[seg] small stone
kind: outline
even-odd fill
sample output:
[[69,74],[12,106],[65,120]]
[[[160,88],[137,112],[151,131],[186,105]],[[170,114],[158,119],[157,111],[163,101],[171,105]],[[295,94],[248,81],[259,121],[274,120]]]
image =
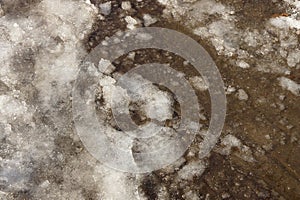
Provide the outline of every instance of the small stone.
[[285,98],[285,95],[280,95],[279,98],[282,102]]
[[188,61],[184,61],[183,64],[185,66],[186,66],[190,63]]
[[0,17],[4,16],[5,13],[4,12],[0,4]]
[[130,52],[127,57],[132,60],[135,60],[135,57],[136,53],[134,52]]
[[125,20],[127,23],[127,28],[131,30],[135,29],[135,25],[139,24],[138,23],[138,21],[132,17],[131,16],[127,16],[126,15]]
[[152,16],[148,14],[144,14],[143,18],[144,22],[144,25],[147,27],[157,22],[157,19],[152,17]]
[[50,184],[51,183],[47,180],[43,182],[40,186],[43,188],[47,188]]
[[206,91],[208,89],[208,85],[206,81],[203,78],[199,76],[195,76],[190,78],[189,77],[189,81],[194,88],[200,91]]
[[279,108],[281,111],[285,110],[285,108],[284,104],[280,103],[276,105],[280,106],[279,107]]
[[168,0],[158,0],[159,3],[163,5],[167,5],[168,4]]
[[122,1],[121,8],[124,10],[130,10],[131,8],[131,3],[128,1],[124,1],[123,3]]
[[100,11],[101,14],[105,15],[109,15],[111,13],[111,9],[112,5],[111,6],[111,1],[104,3],[99,5]]
[[101,21],[105,19],[105,17],[103,15],[99,14],[97,16]]
[[192,161],[187,164],[182,168],[180,170],[178,173],[178,177],[183,180],[192,180],[194,176],[200,176],[204,171],[206,167],[206,165],[204,161],[200,160],[201,161]]
[[226,94],[230,94],[236,91],[236,89],[234,87],[230,86],[229,85],[226,91]]
[[243,89],[239,89],[238,92],[238,96],[239,100],[243,100],[244,101],[248,100],[249,96],[247,94]]
[[300,64],[300,50],[295,50],[297,51],[290,52],[287,58],[287,64],[291,67],[295,67],[299,62]]
[[245,69],[250,67],[250,65],[244,61],[240,60],[239,62],[238,60],[236,64],[241,68]]
[[104,60],[106,59],[101,58],[100,62],[99,60],[98,68],[101,73],[107,74],[111,74],[115,69],[115,68],[111,63],[109,60]]
[[230,194],[228,193],[223,193],[222,195],[222,199],[226,199],[230,197]]
[[279,77],[279,81],[282,88],[288,90],[292,93],[297,96],[300,96],[300,84],[299,84],[294,81],[290,79],[285,77],[281,77],[280,79]]

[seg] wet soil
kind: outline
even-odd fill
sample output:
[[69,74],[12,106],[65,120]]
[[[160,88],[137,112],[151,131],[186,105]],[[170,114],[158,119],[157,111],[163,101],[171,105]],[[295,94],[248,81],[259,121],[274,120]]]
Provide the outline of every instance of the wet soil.
[[[241,101],[234,95],[228,95],[228,108],[226,122],[222,135],[231,134],[238,138],[254,152],[255,162],[251,163],[246,162],[234,154],[223,156],[213,152],[209,159],[209,166],[201,177],[195,177],[194,181],[188,184],[198,195],[202,199],[300,199],[300,163],[299,158],[300,148],[298,143],[291,140],[293,135],[299,136],[300,130],[299,122],[300,100],[288,92],[282,90],[276,83],[279,75],[259,72],[252,69],[245,70],[235,66],[224,57],[218,55],[213,46],[208,42],[196,37],[186,28],[171,20],[167,20],[161,17],[163,7],[157,7],[157,4],[146,0],[144,4],[155,4],[156,8],[150,11],[159,21],[152,26],[170,28],[185,33],[199,42],[211,55],[219,68],[226,86],[232,85],[244,88],[250,98],[246,101]],[[281,2],[263,1],[250,0],[252,1],[229,0],[220,2],[234,7],[239,18],[236,25],[241,29],[262,29],[264,21],[276,14],[285,13]],[[154,172],[146,177],[140,188],[149,199],[157,199],[158,185],[166,187],[171,199],[183,199],[183,189],[179,185],[175,188],[171,187],[172,177],[176,176],[176,171],[172,174],[166,174],[162,171]],[[182,59],[174,56],[169,60],[164,57],[165,52],[145,51],[137,52],[137,59],[133,62],[120,62],[114,63],[119,71],[126,72],[136,64],[149,63],[158,61],[171,63],[170,66],[191,76],[196,74],[190,67],[182,68]],[[102,26],[104,22],[94,24],[95,30],[88,39],[94,43],[86,48],[90,49],[97,45],[105,36],[109,36],[118,30],[122,29],[126,26],[123,21],[115,18],[114,14]],[[209,112],[210,104],[208,94],[198,94],[199,102],[204,105],[207,115]],[[145,7],[141,7],[132,1],[138,15],[149,12]],[[283,102],[285,106],[284,110],[275,109],[281,103],[280,96],[285,95]],[[293,80],[299,80],[299,73],[292,71]],[[107,27],[111,30],[107,33],[96,27]],[[266,150],[261,148],[271,144],[272,148]],[[292,124],[293,128],[287,129],[286,123]],[[112,11],[120,15],[118,8]],[[271,136],[270,140],[265,139],[267,134]],[[169,181],[165,181],[167,176]],[[96,40],[95,35],[99,36]]]

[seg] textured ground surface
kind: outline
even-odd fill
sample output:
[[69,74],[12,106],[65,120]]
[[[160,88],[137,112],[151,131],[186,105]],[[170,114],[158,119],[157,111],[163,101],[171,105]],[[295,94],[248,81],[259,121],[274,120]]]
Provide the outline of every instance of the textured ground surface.
[[[115,0],[111,1],[99,0],[0,0],[0,145],[0,199],[172,199],[300,199],[300,123],[300,2],[295,0],[246,0],[134,0],[128,1]],[[228,103],[226,122],[219,142],[207,159],[198,160],[199,143],[197,138],[183,157],[173,165],[149,174],[137,175],[118,172],[105,167],[88,153],[75,132],[72,116],[72,86],[81,60],[104,39],[119,31],[144,26],[166,27],[177,30],[190,36],[203,45],[216,62],[225,83]],[[208,127],[210,108],[209,96],[198,74],[180,58],[172,54],[154,50],[141,50],[116,60],[114,73],[124,73],[137,64],[156,62],[167,63],[172,67],[186,74],[197,92],[202,108],[201,123]],[[139,113],[133,116],[137,123],[144,123]]]

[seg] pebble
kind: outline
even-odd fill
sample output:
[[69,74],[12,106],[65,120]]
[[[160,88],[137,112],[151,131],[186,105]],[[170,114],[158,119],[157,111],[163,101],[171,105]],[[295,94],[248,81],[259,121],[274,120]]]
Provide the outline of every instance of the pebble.
[[121,8],[124,10],[130,10],[131,8],[131,3],[128,1],[124,1],[123,3],[122,1]]
[[111,6],[111,1],[104,3],[99,5],[100,11],[101,14],[105,15],[109,15],[111,13],[111,9],[112,5]]
[[144,14],[143,18],[144,22],[144,25],[147,27],[157,22],[157,19],[152,17],[152,16],[148,14]]
[[230,86],[228,86],[226,93],[226,94],[230,94],[236,91],[236,89],[234,87]]
[[127,23],[127,28],[133,30],[138,23],[138,21],[132,17],[131,16],[127,16],[126,15],[125,20]]
[[244,100],[244,101],[248,100],[249,96],[248,95],[243,89],[239,89],[238,92],[238,96],[239,100]]
[[250,65],[244,61],[240,60],[241,61],[237,61],[237,65],[241,68],[245,69],[250,67]]

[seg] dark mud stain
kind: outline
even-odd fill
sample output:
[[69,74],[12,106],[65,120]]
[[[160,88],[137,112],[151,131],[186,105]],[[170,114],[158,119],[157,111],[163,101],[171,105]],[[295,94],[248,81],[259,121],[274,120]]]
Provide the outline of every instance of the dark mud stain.
[[[12,143],[9,142],[6,137],[5,137],[1,139],[0,144],[1,142],[0,155],[1,159],[12,159],[13,155],[13,153],[17,151],[17,150]],[[1,182],[0,184],[1,186]]]
[[34,50],[31,48],[16,52],[12,59],[13,60],[11,68],[18,76],[19,81],[20,80],[21,85],[25,85],[29,84],[34,80],[35,74],[35,50]]
[[[89,51],[95,47],[106,37],[112,36],[114,34],[119,30],[124,30],[126,26],[126,22],[122,21],[121,20],[119,16],[121,14],[122,10],[121,10],[119,5],[116,1],[112,1],[112,8],[111,12],[107,17],[106,15],[104,20],[98,19],[96,21],[93,25],[91,33],[89,34],[85,40],[85,46],[88,51]],[[96,0],[92,0],[91,3],[92,3],[97,7],[99,7],[99,4],[103,3],[106,1]]]
[[8,198],[8,199],[21,200],[32,200],[33,198],[33,197],[30,190],[21,190],[23,191],[19,191],[11,194]]
[[[34,85],[33,86],[33,82],[35,78],[35,67],[37,52],[39,50],[29,48],[27,49],[22,49],[16,52],[12,58],[11,68],[13,72],[17,75],[19,82],[15,85],[15,89],[22,91],[24,95],[26,98],[26,103],[30,105],[34,105],[38,103],[38,91]],[[0,84],[0,94],[1,92],[1,82]]]
[[150,119],[148,118],[147,117],[142,111],[141,106],[143,106],[137,103],[130,102],[129,109],[129,111],[131,118],[136,124],[140,126],[140,125],[144,125],[149,122],[150,122]]
[[142,191],[147,198],[149,200],[157,200],[158,198],[158,194],[157,196],[158,191],[157,184],[154,184],[158,181],[156,177],[152,175],[148,175],[142,182],[143,183],[139,186]]
[[59,136],[55,139],[55,143],[57,147],[57,150],[61,153],[66,156],[67,159],[72,159],[72,157],[77,156],[81,152],[83,148],[83,144],[80,142],[75,142],[73,139],[68,136]]
[[4,94],[9,91],[9,87],[2,81],[0,79],[0,95]]
[[43,0],[1,0],[0,3],[3,10],[5,14],[15,16],[22,15],[26,14],[26,12],[30,11],[32,8],[42,1]]
[[194,183],[197,187],[196,191],[198,191],[199,196],[204,197],[208,194],[210,198],[215,199],[277,199],[280,197],[277,195],[272,193],[272,188],[263,183],[263,181],[259,179],[254,179],[252,175],[239,170],[235,168],[235,164],[229,159],[213,152],[209,159],[210,164],[202,176],[194,179]]
[[[151,14],[157,16],[161,16],[164,7],[158,4],[154,1],[143,1],[139,2],[131,0],[132,9],[128,11],[122,10],[121,5],[122,1],[118,0],[111,1],[112,5],[111,13],[106,16],[104,20],[98,19],[93,25],[91,33],[87,36],[84,43],[87,50],[90,51],[100,43],[105,37],[109,37],[113,35],[118,31],[124,31],[127,24],[123,18],[129,15],[142,21],[143,17],[143,14]],[[109,1],[105,0],[90,0],[97,8],[101,4]]]
[[96,191],[89,188],[90,189],[82,189],[82,194],[85,200],[95,200],[99,199],[99,198]]
[[[70,161],[77,159],[84,149],[83,144],[79,141],[74,141],[70,134],[73,132],[71,119],[69,119],[70,111],[68,101],[61,101],[52,107],[57,110],[41,112],[43,111],[37,111],[34,115],[34,120],[37,124],[41,124],[46,126],[58,135],[54,138],[54,144],[55,146],[49,157],[44,161],[35,164],[33,172],[30,177],[31,181],[36,187],[41,184],[46,180],[60,187],[64,184],[65,178],[65,171]],[[61,123],[69,124],[69,126],[65,126],[61,129],[61,125],[54,121],[56,115],[64,116],[64,121]],[[85,193],[88,191],[90,192],[90,197],[93,197],[92,188],[87,188],[79,184],[81,188],[83,196],[89,196]]]
[[268,19],[277,14],[280,14],[286,12],[283,6],[285,4],[281,1],[263,0],[230,0],[232,1],[224,0],[220,0],[218,1],[223,3],[221,4],[229,5],[233,7],[234,7],[236,13],[235,14],[237,17],[237,27],[242,28],[240,29],[245,29],[249,27],[253,28],[257,28],[261,29],[264,28],[264,24]]
[[[52,163],[47,164],[45,163],[41,163],[39,167],[34,170],[34,173],[31,174],[31,179],[33,184],[34,183],[35,185],[39,185],[41,184],[46,180],[57,185],[61,185],[63,183],[64,179],[63,174],[63,170],[64,164],[62,163],[57,159],[58,160],[54,159],[53,158]],[[55,154],[54,152],[54,156],[56,156]]]
[[[299,125],[297,125],[299,117],[299,100],[295,99],[288,91],[284,91],[276,84],[278,75],[262,73],[252,69],[240,69],[225,57],[219,56],[211,44],[194,35],[190,31],[176,23],[160,18],[163,7],[155,5],[159,7],[151,11],[151,6],[155,1],[144,1],[145,7],[139,7],[138,2],[132,1],[134,11],[125,12],[121,10],[119,1],[113,1],[112,14],[102,21],[97,21],[94,25],[94,31],[87,37],[86,47],[89,51],[96,46],[107,36],[113,35],[116,31],[125,29],[127,23],[120,19],[126,14],[141,19],[142,13],[148,13],[160,19],[154,26],[173,29],[188,35],[200,43],[210,54],[218,66],[226,85],[231,85],[245,89],[250,99],[246,102],[242,102],[233,95],[228,95],[228,114],[223,134],[230,133],[241,139],[243,143],[250,147],[252,151],[256,153],[256,147],[265,143],[264,134],[272,133],[274,149],[264,155],[256,156],[259,162],[250,164],[233,155],[227,156],[222,156],[213,152],[209,159],[209,166],[201,177],[195,177],[188,187],[196,193],[200,199],[285,199],[297,199],[299,195],[299,189],[287,190],[282,187],[289,184],[294,188],[299,188],[299,182],[294,172],[287,175],[286,171],[295,171],[299,173],[298,161],[292,159],[293,155],[288,153],[284,154],[279,152],[294,152],[294,156],[300,153],[299,146],[288,143],[285,147],[279,144],[282,131],[288,135],[294,134],[299,135]],[[287,12],[282,1],[240,0],[219,0],[224,4],[233,7],[236,12],[237,20],[236,24],[238,28],[245,30],[249,28],[254,29],[264,30],[264,22],[275,15]],[[135,60],[126,59],[126,55],[113,62],[118,72],[125,73],[137,64],[152,63],[152,62],[167,63],[172,67],[190,76],[199,75],[192,68],[182,68],[182,58],[163,51],[147,49],[136,51]],[[170,199],[183,199],[184,191],[188,188],[178,185],[174,186],[174,180],[177,172],[167,173],[163,169],[152,173],[145,178],[140,188],[149,199],[157,199],[157,188],[165,186],[169,195]],[[210,103],[207,94],[197,94],[200,102],[204,104],[206,115],[210,114]],[[287,108],[282,111],[270,106],[272,103],[276,104],[280,103],[278,94],[284,94],[286,98],[284,102]],[[292,130],[288,130],[285,125],[278,123],[282,118],[289,119],[294,126]],[[295,81],[299,81],[299,74],[293,71],[289,77]],[[257,99],[264,99],[268,102],[264,104],[258,103]],[[293,163],[293,170],[288,169],[287,162]],[[92,1],[96,6],[105,1]],[[267,171],[273,171],[269,176]],[[264,170],[258,170],[261,166]]]

